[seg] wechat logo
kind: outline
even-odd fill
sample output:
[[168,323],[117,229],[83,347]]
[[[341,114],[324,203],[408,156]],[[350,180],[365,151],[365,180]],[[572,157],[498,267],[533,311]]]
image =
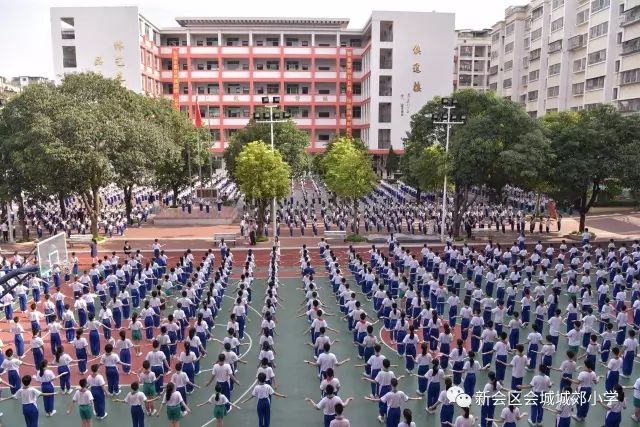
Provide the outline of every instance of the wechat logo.
[[455,402],[458,406],[462,408],[466,408],[470,407],[472,401],[472,397],[465,393],[461,387],[457,386],[452,386],[446,391],[448,400],[452,402]]

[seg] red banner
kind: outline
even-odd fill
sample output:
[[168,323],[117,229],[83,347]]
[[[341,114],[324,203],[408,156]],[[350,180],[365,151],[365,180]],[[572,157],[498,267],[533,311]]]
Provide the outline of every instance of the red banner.
[[347,48],[346,51],[346,132],[348,136],[352,136],[353,103],[353,53],[352,48]]
[[179,98],[180,93],[179,90],[179,55],[178,48],[174,48],[172,51],[172,77],[173,89],[172,93],[173,97],[173,107],[178,110],[180,106],[179,103],[180,99]]

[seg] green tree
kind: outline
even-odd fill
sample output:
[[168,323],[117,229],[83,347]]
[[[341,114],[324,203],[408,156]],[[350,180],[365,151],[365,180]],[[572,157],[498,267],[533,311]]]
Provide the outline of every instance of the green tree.
[[[626,185],[633,186],[633,171],[637,170],[639,155],[632,150],[640,140],[640,128],[635,117],[625,117],[612,106],[603,106],[589,111],[552,113],[545,116],[541,122],[547,136],[551,142],[551,148],[555,156],[553,183],[555,190],[555,196],[558,201],[567,203],[574,207],[580,215],[579,230],[584,231],[587,213],[596,201],[607,179],[618,179]],[[632,157],[625,159],[625,154]]]
[[157,100],[153,106],[153,120],[160,125],[169,142],[160,153],[160,157],[155,163],[154,182],[159,189],[173,194],[172,206],[176,206],[179,192],[192,185],[192,176],[189,172],[195,170],[206,162],[208,158],[207,147],[211,138],[205,128],[196,129],[190,119],[184,114],[174,109],[167,100]]
[[377,177],[373,169],[370,156],[365,152],[357,147],[353,139],[346,137],[342,137],[333,142],[331,147],[326,153],[322,162],[325,173],[324,178],[327,187],[339,197],[353,200],[355,212],[358,207],[358,199],[363,197],[370,193],[374,188]]
[[398,171],[400,163],[400,156],[394,151],[392,147],[390,147],[387,156],[385,164],[385,169],[388,175],[390,175],[397,171]]
[[258,236],[263,236],[264,220],[267,207],[272,200],[285,197],[289,192],[290,167],[283,159],[281,153],[277,150],[272,150],[268,145],[261,141],[254,141],[245,145],[236,159],[235,170],[235,179],[247,199],[255,203],[257,207],[257,215],[256,220]]
[[[310,167],[308,155],[305,151],[309,144],[309,136],[306,132],[299,130],[293,120],[287,120],[289,121],[273,124],[274,136],[274,146],[281,154],[284,160],[291,167],[291,174],[293,178],[300,177]],[[270,145],[270,124],[257,122],[252,118],[246,127],[233,134],[223,154],[226,168],[231,177],[234,178],[237,158],[247,144],[254,141],[264,141]]]

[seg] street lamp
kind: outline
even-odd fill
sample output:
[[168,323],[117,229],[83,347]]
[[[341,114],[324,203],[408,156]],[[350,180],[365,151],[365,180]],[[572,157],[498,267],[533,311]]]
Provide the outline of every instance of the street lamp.
[[[447,112],[438,113],[429,115],[433,124],[446,125],[446,138],[445,153],[448,153],[450,138],[450,133],[452,125],[457,125],[464,124],[467,118],[465,114],[452,114],[452,110],[456,108],[458,104],[457,100],[453,98],[442,98],[442,108]],[[445,171],[444,179],[442,209],[441,222],[441,241],[445,242],[446,215],[447,193],[447,175]]]
[[[274,150],[274,123],[286,123],[291,116],[288,112],[274,112],[274,109],[279,108],[280,100],[280,96],[274,96],[271,98],[265,95],[261,100],[264,108],[266,108],[270,111],[264,113],[256,112],[252,115],[256,123],[270,123],[270,141],[272,150]],[[275,239],[277,233],[276,214],[276,200],[274,196],[272,203],[272,213],[273,235]]]

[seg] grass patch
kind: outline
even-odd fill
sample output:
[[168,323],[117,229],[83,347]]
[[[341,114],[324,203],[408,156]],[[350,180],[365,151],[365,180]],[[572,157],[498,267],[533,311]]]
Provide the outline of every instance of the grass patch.
[[258,236],[256,239],[256,241],[257,243],[268,242],[269,240],[270,239],[266,236]]
[[350,234],[345,238],[345,242],[355,243],[359,243],[366,242],[366,237],[362,236],[358,234]]

